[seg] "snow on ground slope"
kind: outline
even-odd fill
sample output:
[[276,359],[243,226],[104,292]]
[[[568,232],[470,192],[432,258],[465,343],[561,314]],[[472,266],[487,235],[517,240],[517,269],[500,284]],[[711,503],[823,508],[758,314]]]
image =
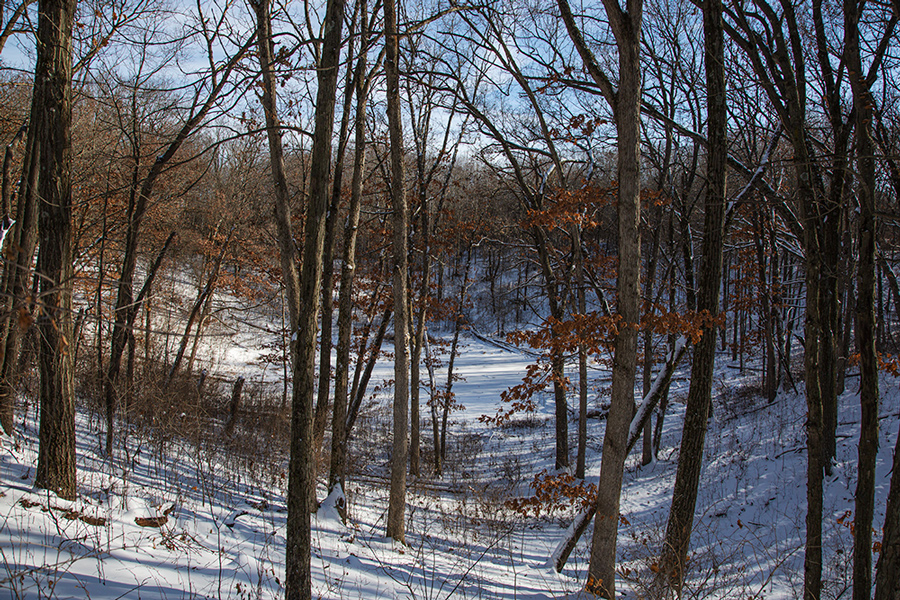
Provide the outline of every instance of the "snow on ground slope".
[[[0,441],[0,598],[278,598],[283,596],[285,523],[284,456],[265,457],[264,463],[234,459],[220,448],[175,441],[160,442],[135,430],[110,461],[99,454],[100,420],[83,410],[78,417],[79,499],[70,503],[33,487],[37,445],[32,407],[17,438]],[[483,424],[478,417],[498,411],[500,392],[519,382],[531,357],[469,337],[455,366],[462,378],[453,388],[464,409],[451,415],[448,470],[438,481],[425,477],[410,483],[407,546],[383,538],[387,496],[384,462],[365,466],[365,475],[348,481],[351,519],[346,526],[326,503],[313,525],[315,598],[446,598],[545,599],[577,596],[586,568],[590,529],[561,575],[543,566],[563,534],[573,511],[526,518],[503,507],[506,498],[528,494],[533,475],[553,465],[552,399],[542,398],[536,415],[500,429]],[[750,391],[755,374],[742,375],[721,359],[714,390],[715,408],[709,431],[686,592],[695,597],[797,598],[802,584],[805,501],[805,402],[801,390],[783,392],[772,405]],[[639,597],[659,549],[671,496],[687,382],[682,371],[673,385],[659,461],[643,468],[636,452],[627,463],[620,532],[620,590],[627,598]],[[827,597],[838,597],[850,583],[851,531],[859,414],[854,379],[848,379],[848,390],[841,399],[838,458],[833,475],[827,479],[825,516]],[[875,528],[879,540],[898,421],[897,380],[884,379]],[[598,480],[604,422],[590,420],[589,481]],[[373,384],[392,375],[386,363],[373,378]],[[431,426],[423,407],[424,435]],[[570,447],[575,447],[574,413]]]

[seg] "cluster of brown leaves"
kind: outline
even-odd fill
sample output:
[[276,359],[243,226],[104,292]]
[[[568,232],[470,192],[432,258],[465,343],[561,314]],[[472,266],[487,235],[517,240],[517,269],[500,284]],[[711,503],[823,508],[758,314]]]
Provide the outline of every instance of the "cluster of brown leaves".
[[586,485],[584,481],[577,479],[569,473],[549,473],[545,470],[536,475],[530,486],[534,491],[534,495],[526,498],[517,498],[506,501],[506,507],[524,516],[538,516],[542,513],[550,513],[574,507],[584,509],[594,502],[597,492],[596,484]]
[[516,414],[522,412],[531,413],[535,411],[537,407],[533,399],[534,394],[544,390],[551,381],[549,364],[541,362],[528,365],[526,374],[521,383],[508,389],[501,394],[501,398],[504,403],[510,403],[508,409],[499,408],[495,416],[481,415],[478,420],[483,423],[494,425],[502,425],[506,423]]
[[[878,364],[880,370],[895,377],[900,377],[900,355],[895,355],[888,353],[876,352]],[[860,353],[854,353],[848,357],[848,366],[858,366],[860,361]]]

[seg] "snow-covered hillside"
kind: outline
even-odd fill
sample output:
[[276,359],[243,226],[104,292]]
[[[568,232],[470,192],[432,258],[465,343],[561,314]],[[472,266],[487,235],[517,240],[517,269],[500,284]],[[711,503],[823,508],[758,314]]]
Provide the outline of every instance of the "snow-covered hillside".
[[[277,598],[282,596],[285,524],[284,455],[237,458],[213,444],[194,445],[182,439],[160,443],[145,432],[133,431],[111,461],[97,452],[102,431],[98,418],[85,408],[78,413],[79,500],[68,502],[33,487],[37,439],[33,402],[16,439],[0,438],[0,598],[166,598]],[[313,527],[314,596],[329,599],[376,598],[486,598],[512,600],[575,597],[584,584],[590,530],[561,575],[545,565],[575,509],[526,518],[505,507],[505,500],[528,494],[533,476],[553,465],[552,399],[548,398],[533,417],[499,428],[481,423],[477,417],[498,411],[501,391],[519,382],[531,356],[469,337],[455,366],[464,379],[453,387],[464,410],[453,413],[447,471],[442,479],[423,478],[410,483],[406,547],[384,538],[387,498],[387,427],[374,415],[366,421],[368,444],[384,440],[384,447],[353,450],[367,458],[347,484],[351,518],[345,526],[329,500],[324,502]],[[714,388],[715,409],[708,437],[686,592],[691,597],[797,599],[801,591],[805,508],[805,401],[801,393],[786,390],[771,405],[753,391],[754,373],[742,375],[721,356]],[[659,462],[641,468],[637,452],[627,462],[619,539],[620,581],[616,586],[627,597],[639,597],[653,570],[671,500],[684,400],[687,390],[686,371],[676,375]],[[839,597],[850,586],[851,530],[859,413],[853,378],[840,402],[838,464],[826,482],[825,535],[825,574],[827,597]],[[875,523],[880,529],[889,479],[888,471],[900,421],[896,379],[885,378],[882,387],[883,398]],[[604,422],[590,420],[589,480],[597,481]],[[600,401],[603,372],[598,370],[593,402]],[[384,363],[372,381],[390,377],[390,364]]]

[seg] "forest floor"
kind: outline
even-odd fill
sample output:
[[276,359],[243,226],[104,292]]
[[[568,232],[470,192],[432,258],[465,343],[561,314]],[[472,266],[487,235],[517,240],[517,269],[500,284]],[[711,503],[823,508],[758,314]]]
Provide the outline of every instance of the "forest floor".
[[[159,436],[145,430],[127,429],[111,460],[98,451],[103,430],[99,415],[84,407],[77,414],[79,499],[69,502],[33,487],[37,450],[36,407],[27,401],[18,436],[0,440],[0,598],[176,599],[189,598],[278,598],[283,595],[286,510],[284,498],[286,459],[276,443],[268,453],[234,453],[224,444]],[[456,400],[466,408],[452,413],[444,476],[412,478],[408,494],[406,546],[385,539],[389,445],[389,389],[378,393],[357,426],[353,470],[346,487],[350,518],[345,525],[327,499],[313,522],[314,597],[330,599],[379,598],[425,599],[462,598],[525,600],[578,597],[585,576],[591,530],[586,533],[562,574],[546,565],[577,509],[572,507],[525,516],[507,507],[506,500],[530,496],[533,476],[553,467],[554,435],[552,398],[540,395],[537,412],[498,427],[479,420],[501,409],[500,392],[520,382],[532,356],[467,336],[457,362]],[[782,391],[771,405],[758,393],[758,371],[737,369],[725,354],[719,356],[714,388],[714,411],[709,430],[685,593],[688,598],[796,598],[801,596],[805,510],[805,402],[802,389]],[[684,366],[674,379],[658,461],[642,468],[639,449],[627,461],[619,533],[619,590],[621,597],[638,598],[652,574],[668,514],[688,383]],[[837,463],[827,482],[824,519],[826,599],[846,595],[851,580],[853,504],[859,416],[857,378],[847,377],[847,391],[840,399]],[[884,378],[874,539],[880,540],[891,459],[900,422],[897,379]],[[230,340],[219,362],[228,376],[259,369],[250,335]],[[588,482],[597,482],[605,421],[589,420]],[[608,385],[608,373],[596,365],[590,405],[595,408]],[[379,365],[373,383],[392,378],[389,361]],[[423,446],[430,445],[430,418],[423,405]],[[570,414],[570,448],[575,448],[575,414]],[[423,473],[431,473],[430,450],[422,456]]]

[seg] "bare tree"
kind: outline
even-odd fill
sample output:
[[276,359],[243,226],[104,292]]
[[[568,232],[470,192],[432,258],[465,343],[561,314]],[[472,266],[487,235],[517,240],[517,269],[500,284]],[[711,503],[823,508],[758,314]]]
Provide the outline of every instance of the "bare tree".
[[627,0],[624,8],[615,0],[602,0],[618,49],[619,80],[617,89],[599,66],[586,42],[566,0],[558,0],[558,5],[568,32],[590,75],[613,110],[618,138],[618,224],[617,310],[622,320],[616,338],[612,380],[611,403],[602,453],[601,476],[598,489],[595,524],[586,589],[607,598],[615,598],[615,572],[617,529],[619,522],[619,509],[628,431],[634,406],[634,386],[636,367],[638,327],[640,322],[640,277],[641,259],[640,236],[640,120],[641,93],[640,46],[643,11],[643,0]]
[[72,242],[71,118],[72,114],[72,32],[76,1],[72,0],[41,0],[39,5],[38,52],[32,108],[32,126],[35,130],[36,154],[41,165],[38,180],[40,250],[37,267],[40,283],[41,316],[37,319],[40,334],[39,359],[41,378],[39,452],[34,485],[56,492],[60,497],[71,499],[77,495],[75,457],[75,400],[73,372],[73,345],[72,296],[74,277]]
[[680,598],[702,467],[706,429],[711,407],[711,390],[715,363],[716,337],[722,267],[722,256],[726,201],[727,112],[721,0],[706,0],[703,5],[706,80],[708,115],[707,179],[702,262],[700,270],[697,309],[710,319],[695,350],[673,498],[660,563],[659,582]]
[[397,22],[397,6],[394,0],[384,0],[385,67],[388,123],[390,140],[391,194],[393,217],[393,277],[395,361],[394,366],[393,439],[391,461],[391,480],[386,535],[399,542],[405,542],[406,475],[408,452],[409,390],[409,322],[407,296],[408,259],[407,255],[408,215],[405,190],[403,155],[403,131],[400,109],[399,64],[399,34]]
[[366,107],[371,78],[368,73],[369,30],[370,31],[367,0],[357,0],[359,29],[358,54],[353,76],[353,91],[356,103],[354,118],[354,154],[350,201],[344,226],[343,250],[338,305],[338,341],[336,353],[329,488],[329,493],[338,485],[345,489],[348,426],[347,425],[351,339],[353,324],[353,285],[356,272],[356,251],[362,202],[362,187],[366,161],[367,146],[365,137]]
[[856,321],[857,344],[860,354],[860,396],[861,414],[857,485],[855,493],[855,516],[853,590],[853,600],[870,600],[872,591],[872,526],[875,502],[876,467],[879,430],[879,365],[875,347],[876,213],[876,146],[873,136],[875,100],[872,93],[872,87],[900,16],[900,2],[895,2],[885,25],[883,35],[876,46],[868,70],[863,67],[862,50],[870,41],[864,39],[861,30],[866,3],[858,0],[844,0],[844,50],[852,93],[855,121],[859,210],[859,246]]
[[310,553],[311,549],[311,513],[315,510],[314,435],[313,411],[315,400],[315,356],[318,311],[321,294],[322,257],[330,171],[334,110],[344,10],[344,0],[328,0],[323,26],[323,40],[318,65],[318,83],[308,205],[301,270],[297,272],[297,251],[292,232],[279,119],[275,102],[276,82],[274,72],[275,61],[269,0],[250,0],[256,15],[257,43],[263,82],[262,99],[276,190],[275,209],[279,248],[291,324],[291,354],[293,377],[286,555],[286,593],[289,600],[307,599],[311,597]]

